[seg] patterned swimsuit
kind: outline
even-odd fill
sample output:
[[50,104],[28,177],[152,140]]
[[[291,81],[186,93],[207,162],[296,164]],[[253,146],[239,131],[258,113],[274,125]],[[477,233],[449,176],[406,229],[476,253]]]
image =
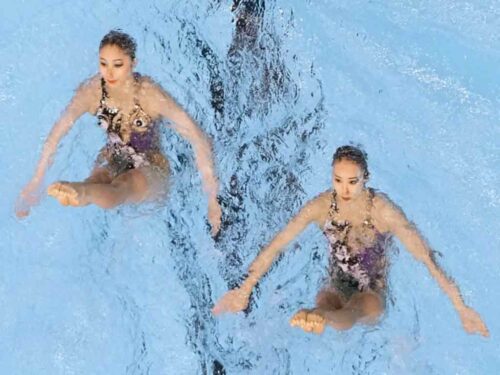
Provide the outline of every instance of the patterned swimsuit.
[[[109,98],[104,79],[101,79],[101,86],[102,94],[99,106],[96,113],[99,125],[107,134],[107,142],[105,147],[101,152],[99,162],[105,161],[112,170],[115,175],[121,174],[127,170],[152,165],[162,168],[168,168],[166,158],[161,154],[160,149],[157,122],[153,122],[151,118],[141,107],[134,92],[134,109],[127,115],[118,108],[109,107],[106,102]],[[136,73],[134,76],[134,88],[136,91],[139,84],[140,75]]]
[[374,194],[373,190],[369,189],[369,197],[366,217],[362,224],[364,233],[372,233],[369,246],[364,246],[355,252],[349,242],[349,234],[352,229],[352,224],[347,221],[338,220],[338,209],[335,192],[332,193],[332,202],[328,218],[325,223],[323,231],[329,242],[329,265],[330,287],[348,298],[357,292],[373,291],[379,294],[383,294],[386,286],[386,273],[387,265],[386,250],[390,247],[391,235],[379,233],[372,223],[370,212],[372,207]]

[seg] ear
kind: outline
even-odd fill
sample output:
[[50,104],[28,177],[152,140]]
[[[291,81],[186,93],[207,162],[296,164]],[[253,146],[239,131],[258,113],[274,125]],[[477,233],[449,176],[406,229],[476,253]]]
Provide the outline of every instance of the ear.
[[135,58],[132,63],[132,67],[135,69],[138,63],[138,62],[137,58]]

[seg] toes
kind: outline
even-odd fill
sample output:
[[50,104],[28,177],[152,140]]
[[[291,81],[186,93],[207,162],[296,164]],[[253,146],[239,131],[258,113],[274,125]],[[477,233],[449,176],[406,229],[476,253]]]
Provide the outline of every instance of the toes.
[[292,317],[290,321],[291,326],[295,327],[300,325],[299,324],[299,323],[301,319],[296,315]]
[[290,323],[293,326],[301,326],[306,320],[307,310],[303,309],[301,310],[294,314],[295,315],[291,318]]
[[314,322],[313,333],[318,334],[322,334],[325,328],[325,325],[324,320],[320,320],[322,321],[316,321],[315,324]]
[[308,333],[312,333],[319,334],[323,333],[325,326],[325,320],[323,316],[319,314],[307,309],[303,309],[298,312],[291,318],[290,323],[292,327],[298,327]]
[[314,331],[315,327],[315,326],[314,322],[308,321],[307,321],[304,326],[304,330],[309,333],[312,333]]
[[59,196],[58,199],[60,203],[61,204],[65,206],[69,206],[70,205],[70,201],[68,196],[64,195],[65,196]]
[[322,334],[324,331],[324,325],[320,325],[316,326],[313,332],[314,333],[318,335]]
[[325,321],[324,317],[314,312],[312,312],[307,315],[307,319],[308,331],[313,333],[318,334],[322,333],[324,330],[324,325]]
[[62,184],[57,182],[58,183],[54,183],[48,186],[47,191],[48,195],[55,196],[56,196],[59,194],[60,190],[60,188]]

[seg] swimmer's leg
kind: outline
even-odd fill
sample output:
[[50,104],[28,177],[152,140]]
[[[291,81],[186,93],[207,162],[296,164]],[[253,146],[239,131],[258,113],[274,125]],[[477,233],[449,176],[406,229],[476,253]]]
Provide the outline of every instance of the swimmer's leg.
[[88,178],[83,181],[86,183],[95,183],[108,184],[112,182],[113,178],[111,173],[109,169],[104,167],[95,167]]
[[324,317],[326,324],[337,330],[346,330],[351,328],[357,322],[368,324],[374,324],[377,320],[384,310],[384,305],[382,297],[372,292],[355,293],[341,309],[327,309],[319,307],[312,311]]
[[109,183],[102,183],[86,182],[80,183],[58,182],[50,185],[48,189],[48,194],[55,197],[62,205],[83,206],[90,204],[95,204],[102,208],[113,208],[124,203],[138,203],[142,201],[147,197],[149,192],[147,179],[141,171],[137,169],[132,169],[118,176]]
[[345,303],[338,293],[333,291],[329,289],[325,289],[320,291],[316,297],[316,306],[319,308],[323,308],[329,310],[336,310],[342,308]]
[[[79,206],[83,205],[79,196],[77,185],[81,185],[81,183],[72,183],[61,181],[51,184],[48,188],[48,194],[58,199],[60,203],[64,205]],[[113,179],[109,169],[102,167],[95,167],[88,178],[84,180],[84,183],[93,183],[110,184]]]
[[52,196],[58,200],[62,205],[68,206],[83,206],[89,204],[82,199],[81,187],[82,183],[72,183],[63,181],[59,181],[49,185],[47,191],[48,195]]

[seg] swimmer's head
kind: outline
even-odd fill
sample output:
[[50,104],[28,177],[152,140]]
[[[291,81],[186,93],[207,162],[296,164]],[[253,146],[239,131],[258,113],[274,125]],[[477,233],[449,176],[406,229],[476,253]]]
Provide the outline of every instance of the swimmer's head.
[[335,152],[333,156],[332,163],[333,168],[336,163],[342,160],[350,161],[358,165],[361,169],[365,180],[368,180],[370,174],[369,174],[367,161],[368,157],[365,151],[358,147],[351,145],[345,145],[338,148]]
[[136,52],[137,46],[136,41],[129,35],[123,32],[119,29],[109,31],[103,38],[100,43],[99,49],[100,51],[106,46],[114,46],[118,47],[127,55],[132,59],[130,60],[135,60],[136,56]]
[[339,197],[345,201],[349,201],[358,197],[364,189],[366,181],[368,180],[369,174],[367,163],[367,156],[365,152],[359,148],[351,145],[346,145],[338,148],[334,154],[332,164],[333,168],[332,179],[334,189]]
[[110,87],[117,87],[121,86],[131,78],[136,62],[135,56],[136,50],[136,43],[133,38],[119,30],[113,30],[104,36],[100,43],[99,54],[99,68],[102,77]]

